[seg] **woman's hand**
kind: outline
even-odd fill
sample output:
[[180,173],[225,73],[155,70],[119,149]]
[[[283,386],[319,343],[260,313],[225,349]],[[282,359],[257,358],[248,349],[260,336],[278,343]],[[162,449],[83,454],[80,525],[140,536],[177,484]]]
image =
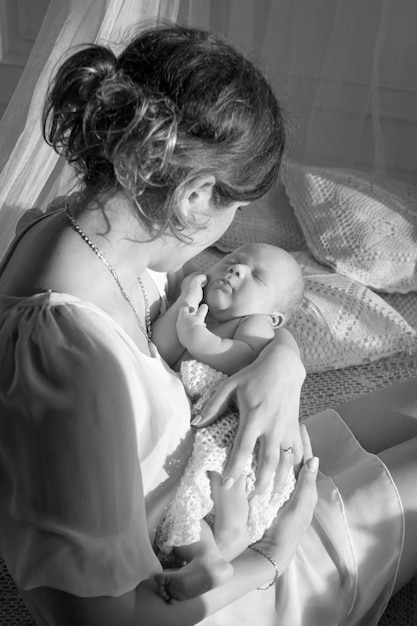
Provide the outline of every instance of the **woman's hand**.
[[257,479],[255,493],[262,493],[267,487],[274,474],[275,489],[278,490],[285,481],[291,464],[298,465],[301,461],[303,453],[298,420],[300,395],[305,376],[305,369],[300,359],[298,349],[290,333],[284,329],[278,329],[276,337],[260,354],[254,362],[221,383],[204,408],[198,422],[193,421],[192,425],[196,427],[206,426],[214,421],[225,409],[235,395],[239,410],[239,428],[227,467],[224,473],[224,483],[226,487],[230,486],[240,477],[258,439],[260,444],[258,459]]
[[300,431],[304,454],[304,461],[299,472],[295,488],[289,499],[279,511],[276,518],[271,526],[265,533],[261,540],[255,544],[275,559],[278,563],[280,571],[286,570],[292,558],[303,535],[311,525],[312,517],[318,500],[316,482],[318,466],[318,458],[312,455],[310,439],[306,427],[301,424]]

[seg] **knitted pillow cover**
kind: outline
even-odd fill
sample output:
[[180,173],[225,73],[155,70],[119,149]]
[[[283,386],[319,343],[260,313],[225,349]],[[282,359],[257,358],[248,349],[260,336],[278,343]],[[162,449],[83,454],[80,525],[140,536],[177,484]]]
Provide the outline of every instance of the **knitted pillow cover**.
[[288,161],[282,169],[281,175],[285,188],[310,250],[316,259],[340,273],[379,291],[405,293],[417,290],[417,189],[405,184],[360,173],[354,171],[307,166]]
[[305,280],[305,294],[302,304],[287,324],[287,328],[293,335],[300,349],[302,360],[308,372],[318,372],[362,364],[400,352],[413,353],[417,348],[417,330],[411,327],[401,314],[392,307],[381,297],[359,282],[327,269],[316,262],[309,252],[292,253],[302,267]]

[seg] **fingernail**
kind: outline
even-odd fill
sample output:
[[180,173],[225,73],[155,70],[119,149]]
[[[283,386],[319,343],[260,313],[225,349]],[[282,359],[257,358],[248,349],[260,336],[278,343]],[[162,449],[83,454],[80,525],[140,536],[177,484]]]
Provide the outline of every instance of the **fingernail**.
[[197,426],[203,421],[203,417],[200,413],[200,415],[198,415],[191,420],[191,425],[193,426]]
[[308,470],[312,472],[316,472],[318,470],[319,464],[319,460],[317,457],[313,457],[309,459],[308,460],[306,464]]
[[225,489],[229,489],[234,485],[235,481],[236,480],[232,477],[226,477],[223,481],[223,486]]

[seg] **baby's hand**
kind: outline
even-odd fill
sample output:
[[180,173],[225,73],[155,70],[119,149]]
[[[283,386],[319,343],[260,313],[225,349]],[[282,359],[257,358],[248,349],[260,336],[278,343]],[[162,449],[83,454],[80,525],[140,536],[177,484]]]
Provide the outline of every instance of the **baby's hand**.
[[176,327],[179,340],[183,346],[189,350],[189,351],[193,349],[193,344],[194,340],[197,340],[195,330],[200,327],[206,328],[205,320],[208,310],[208,306],[204,303],[195,310],[193,312],[190,307],[185,306],[180,309],[178,314]]
[[181,285],[181,293],[180,297],[182,305],[189,308],[191,312],[196,312],[200,303],[203,298],[203,288],[207,282],[207,278],[205,274],[193,273],[184,278]]

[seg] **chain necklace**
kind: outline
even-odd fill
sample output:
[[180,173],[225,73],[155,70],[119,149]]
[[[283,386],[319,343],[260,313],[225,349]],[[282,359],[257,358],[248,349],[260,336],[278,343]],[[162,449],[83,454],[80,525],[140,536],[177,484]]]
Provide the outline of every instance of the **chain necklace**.
[[152,336],[150,310],[149,301],[147,293],[140,277],[136,277],[141,288],[145,304],[145,326],[143,323],[135,307],[131,301],[122,285],[116,272],[99,249],[84,232],[79,225],[71,215],[68,206],[65,207],[65,213],[73,228],[82,238],[95,253],[107,268],[115,281],[124,299],[128,303],[134,314],[139,327],[141,331],[145,336],[148,342],[150,342]]

